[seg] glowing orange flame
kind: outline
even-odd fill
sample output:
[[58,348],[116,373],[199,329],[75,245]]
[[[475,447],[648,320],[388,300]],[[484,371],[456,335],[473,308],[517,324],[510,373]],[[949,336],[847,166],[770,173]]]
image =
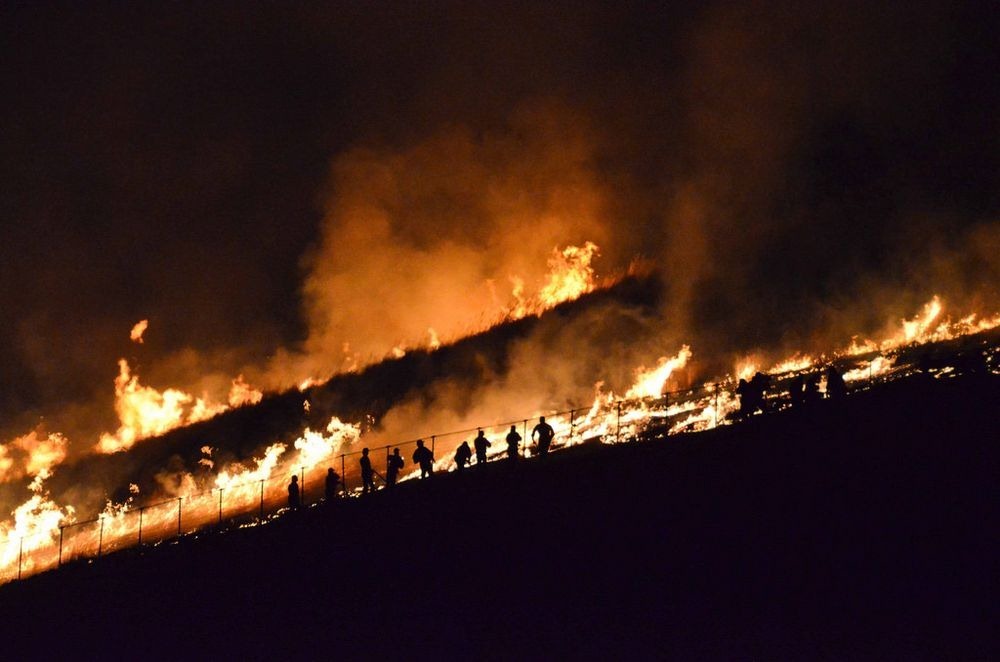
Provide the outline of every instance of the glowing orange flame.
[[231,389],[228,398],[229,407],[234,408],[246,405],[251,405],[259,403],[263,397],[263,393],[253,387],[245,381],[244,377],[241,373],[232,382]]
[[119,359],[119,376],[115,379],[116,409],[121,425],[114,434],[102,433],[96,449],[103,453],[119,452],[132,446],[138,440],[161,434],[179,426],[203,420],[226,410],[226,405],[211,405],[202,399],[195,399],[190,395],[177,389],[167,389],[162,392],[139,383],[138,376],[132,374],[128,362],[124,359]]
[[643,366],[636,370],[635,381],[626,394],[626,398],[636,398],[657,397],[661,396],[666,382],[674,371],[685,366],[692,355],[689,346],[684,345],[675,357],[660,357],[657,368],[647,370]]
[[143,337],[144,332],[148,329],[148,320],[144,319],[134,325],[130,333],[130,337],[132,341],[141,344],[144,342]]
[[543,306],[551,307],[563,302],[576,299],[594,289],[594,273],[591,263],[593,259],[599,252],[598,245],[588,241],[581,247],[569,246],[561,251],[555,249],[548,261],[549,271],[546,283],[539,292],[538,298]]

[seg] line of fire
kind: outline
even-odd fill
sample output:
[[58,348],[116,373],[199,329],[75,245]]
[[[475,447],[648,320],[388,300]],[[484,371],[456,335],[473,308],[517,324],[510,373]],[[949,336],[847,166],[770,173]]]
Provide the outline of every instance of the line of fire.
[[[500,319],[465,337],[442,342],[432,328],[422,344],[395,347],[387,358],[332,376],[312,376],[286,392],[265,394],[237,375],[226,402],[217,402],[174,388],[159,390],[142,382],[125,357],[114,380],[115,406],[121,425],[88,444],[91,451],[68,460],[70,439],[60,432],[35,430],[1,445],[0,472],[5,500],[26,484],[31,497],[14,507],[0,526],[0,583],[132,548],[158,546],[196,533],[259,526],[289,514],[287,484],[295,476],[304,505],[318,507],[333,498],[365,498],[358,461],[366,447],[377,467],[398,449],[408,461],[399,482],[418,481],[422,472],[408,462],[420,438],[433,452],[435,473],[456,471],[455,449],[480,429],[491,442],[485,461],[502,462],[510,456],[503,440],[509,429],[521,434],[515,453],[523,461],[538,462],[531,432],[537,418],[544,415],[555,430],[553,453],[594,444],[670,443],[670,438],[743,423],[751,416],[778,415],[791,407],[822,406],[822,400],[862,393],[893,381],[918,378],[947,379],[970,374],[1000,374],[1000,314],[965,313],[954,317],[936,295],[911,317],[891,321],[883,338],[854,338],[849,345],[810,355],[799,351],[770,362],[765,356],[744,356],[733,362],[731,372],[698,382],[691,368],[697,353],[696,341],[667,349],[652,366],[634,366],[627,387],[618,391],[597,380],[590,400],[547,407],[528,392],[507,399],[479,391],[465,409],[446,418],[431,418],[416,407],[397,407],[385,384],[413,371],[413,362],[440,364],[451,370],[484,337],[516,336],[554,316],[582,315],[605,299],[626,299],[655,280],[640,269],[600,281],[590,264],[599,247],[589,244],[555,249],[549,257],[549,275],[534,296],[525,296],[523,280],[512,278],[511,302]],[[142,320],[130,331],[131,342],[142,343],[149,321]],[[324,483],[331,468],[341,478],[332,495]],[[757,399],[752,402],[749,385],[763,379]],[[94,508],[94,492],[104,499],[103,507]],[[97,485],[85,485],[87,477],[99,477]],[[54,483],[62,498],[52,497]]]

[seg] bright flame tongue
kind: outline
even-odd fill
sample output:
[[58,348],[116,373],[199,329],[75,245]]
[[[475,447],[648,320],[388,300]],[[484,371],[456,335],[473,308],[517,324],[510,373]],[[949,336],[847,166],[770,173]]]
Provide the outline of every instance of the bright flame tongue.
[[[115,434],[103,433],[96,447],[102,453],[113,453],[127,449],[140,439],[162,434],[176,427],[206,419],[226,409],[225,405],[211,405],[184,392],[176,389],[168,389],[162,392],[139,383],[138,376],[132,375],[128,362],[124,359],[119,359],[119,374],[115,381],[116,402],[114,406],[122,424]],[[185,406],[195,400],[189,411],[185,411]]]
[[514,305],[509,311],[508,318],[519,319],[531,314],[538,314],[563,302],[574,300],[594,290],[596,286],[595,274],[591,263],[594,257],[599,254],[599,246],[589,241],[582,246],[568,246],[561,250],[555,247],[547,262],[548,270],[546,281],[534,299],[524,295],[525,285],[524,280],[518,276],[510,276]]
[[539,293],[539,300],[543,306],[552,307],[562,302],[576,299],[594,289],[594,272],[590,262],[599,252],[598,245],[588,241],[581,247],[569,246],[560,252],[557,248],[548,260],[549,272],[547,281]]
[[144,319],[134,325],[130,333],[130,340],[139,344],[143,344],[143,335],[148,327],[148,320]]
[[636,370],[635,382],[626,394],[626,399],[643,398],[657,398],[661,396],[666,382],[674,371],[684,367],[693,354],[688,346],[684,345],[675,357],[660,357],[657,367],[649,370],[641,367]]

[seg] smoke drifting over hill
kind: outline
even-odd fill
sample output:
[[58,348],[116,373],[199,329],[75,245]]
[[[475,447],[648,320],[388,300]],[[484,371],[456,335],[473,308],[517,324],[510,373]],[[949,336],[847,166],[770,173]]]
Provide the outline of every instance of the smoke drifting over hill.
[[[538,6],[501,3],[274,8],[218,5],[191,12],[171,6],[141,12],[43,7],[5,10],[5,88],[19,91],[3,109],[2,214],[7,232],[2,246],[0,430],[20,437],[46,415],[49,427],[86,440],[117,427],[112,400],[117,358],[130,357],[147,382],[225,398],[231,379],[242,371],[253,385],[273,389],[386,355],[396,346],[458,337],[502,315],[511,306],[516,276],[533,292],[542,282],[553,247],[598,243],[597,272],[609,275],[639,257],[654,265],[666,284],[660,315],[623,355],[647,363],[684,343],[727,366],[733,352],[762,347],[808,348],[876,328],[911,312],[935,293],[973,310],[996,311],[999,256],[995,11],[952,3],[828,5],[778,2],[737,7],[724,3],[666,7],[612,2]],[[582,363],[615,356],[566,329],[527,348],[513,375],[570,338]],[[140,319],[151,320],[142,347],[128,343],[126,332]],[[563,386],[589,389],[592,375],[569,371]]]

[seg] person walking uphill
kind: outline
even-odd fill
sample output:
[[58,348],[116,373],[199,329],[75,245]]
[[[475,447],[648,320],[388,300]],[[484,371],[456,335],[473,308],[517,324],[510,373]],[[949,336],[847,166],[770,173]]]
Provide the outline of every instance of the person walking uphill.
[[359,461],[361,469],[361,475],[363,486],[362,492],[365,493],[373,492],[375,490],[374,479],[374,473],[369,454],[369,450],[366,446],[362,451],[362,456]]
[[394,449],[393,454],[389,456],[387,464],[386,483],[387,487],[391,487],[395,485],[397,481],[399,472],[404,466],[404,461],[398,448]]
[[426,448],[422,439],[416,441],[417,447],[413,455],[413,462],[419,465],[421,470],[421,478],[426,478],[432,475],[433,471],[433,454],[430,449]]
[[474,441],[477,463],[477,467],[487,462],[487,449],[492,445],[486,438],[482,429],[479,429],[477,436]]
[[546,456],[555,433],[552,427],[545,421],[545,417],[541,416],[537,425],[533,428],[532,435],[533,442],[537,436],[538,450],[542,458]]

